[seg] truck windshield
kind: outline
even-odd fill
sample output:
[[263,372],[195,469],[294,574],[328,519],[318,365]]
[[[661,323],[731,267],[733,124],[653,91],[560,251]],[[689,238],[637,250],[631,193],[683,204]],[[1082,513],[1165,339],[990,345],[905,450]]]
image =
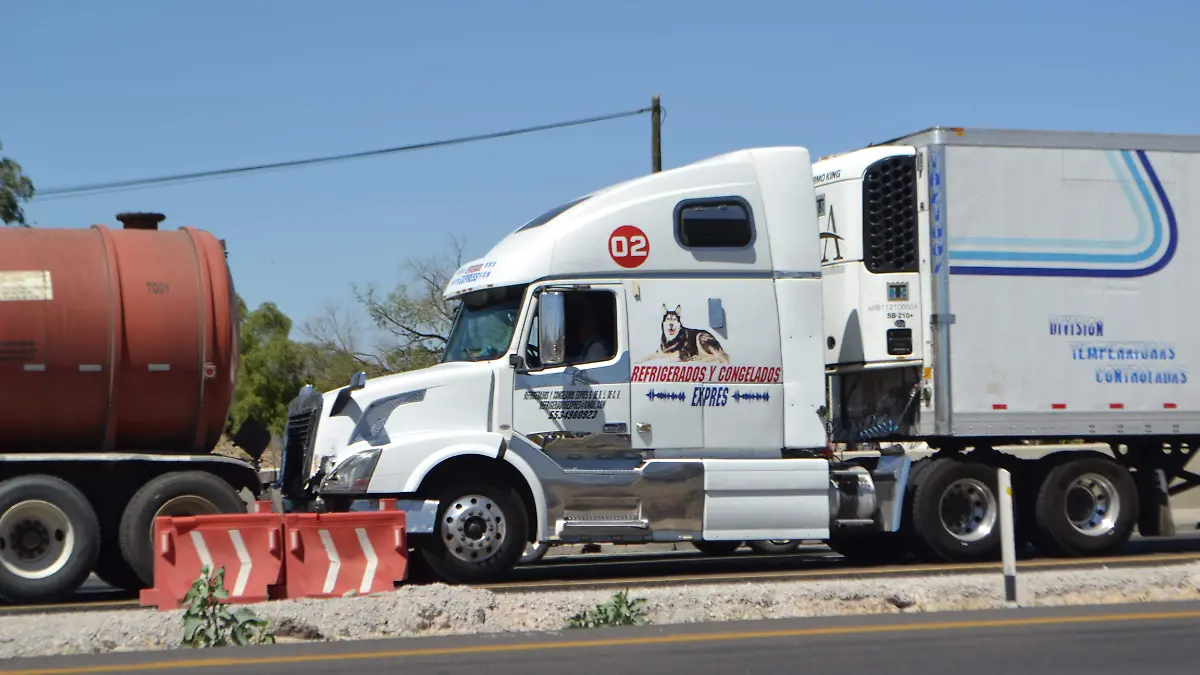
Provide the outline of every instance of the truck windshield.
[[510,346],[524,295],[525,286],[515,286],[477,291],[464,296],[456,318],[441,362],[480,361],[493,360],[504,355]]

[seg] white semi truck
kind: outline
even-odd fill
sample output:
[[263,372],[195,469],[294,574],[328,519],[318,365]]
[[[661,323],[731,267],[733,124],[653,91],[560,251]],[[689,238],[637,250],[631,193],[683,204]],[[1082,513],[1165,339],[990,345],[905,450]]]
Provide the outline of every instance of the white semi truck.
[[[891,562],[911,552],[949,562],[999,556],[997,466],[1014,472],[1019,537],[1055,554],[1079,556],[1117,551],[1137,528],[1146,537],[1173,534],[1169,496],[1200,483],[1185,467],[1200,431],[1200,402],[1187,365],[1200,347],[1200,321],[1188,305],[1200,182],[1200,138],[936,128],[816,162],[802,146],[737,151],[608,187],[548,211],[504,237],[488,254],[458,269],[444,293],[462,303],[441,365],[368,380],[360,373],[344,388],[322,393],[305,386],[290,407],[281,485],[292,509],[344,510],[357,500],[399,497],[416,552],[445,581],[472,582],[503,578],[531,543],[688,541],[715,553],[749,541],[820,539],[851,559]],[[882,451],[849,459],[834,457],[831,444],[881,443]],[[926,442],[937,454],[915,463],[899,442]]]

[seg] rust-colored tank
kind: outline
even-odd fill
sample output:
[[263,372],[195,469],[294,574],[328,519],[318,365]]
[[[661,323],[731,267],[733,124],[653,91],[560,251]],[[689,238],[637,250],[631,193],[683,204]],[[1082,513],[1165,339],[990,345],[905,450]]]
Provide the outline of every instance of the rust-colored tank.
[[172,231],[158,230],[162,214],[118,214],[125,228],[51,229],[0,228],[0,452],[99,451],[205,453],[216,444],[226,420],[236,380],[238,322],[236,302],[222,242],[208,232],[187,227]]

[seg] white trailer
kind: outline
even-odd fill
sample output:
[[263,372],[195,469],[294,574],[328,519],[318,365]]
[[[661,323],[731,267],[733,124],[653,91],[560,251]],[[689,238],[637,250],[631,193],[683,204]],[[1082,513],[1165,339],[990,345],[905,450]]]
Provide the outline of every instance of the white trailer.
[[[359,374],[344,388],[322,394],[307,386],[291,404],[281,484],[293,508],[345,510],[356,500],[398,497],[417,551],[448,582],[502,579],[531,543],[692,541],[702,550],[723,551],[746,541],[821,539],[851,558],[892,561],[912,551],[948,561],[999,556],[995,466],[1007,466],[1017,478],[1021,535],[1060,553],[1079,555],[1114,550],[1126,542],[1139,515],[1143,534],[1169,534],[1167,482],[1183,473],[1185,443],[1196,435],[1200,410],[1186,380],[1187,345],[1196,343],[1196,323],[1181,311],[1177,262],[1198,254],[1179,233],[1200,186],[1197,139],[934,130],[812,164],[806,148],[746,149],[618,184],[556,207],[507,235],[485,256],[458,269],[445,295],[462,301],[443,364],[370,380]],[[1086,439],[1115,452],[1087,452],[1071,444],[1027,461],[1020,442]],[[834,458],[829,443],[881,443],[882,451],[842,461]],[[914,463],[900,441],[925,442],[938,454]]]
[[[814,183],[821,230],[832,440],[918,439],[950,456],[972,447],[966,462],[922,462],[911,478],[914,538],[944,558],[971,559],[993,556],[996,547],[992,466],[1003,465],[1014,473],[1020,535],[1052,553],[1080,555],[1115,551],[1137,527],[1146,536],[1174,534],[1168,496],[1197,485],[1197,477],[1184,471],[1200,427],[1200,393],[1189,382],[1190,361],[1200,344],[1200,321],[1185,304],[1191,262],[1200,262],[1200,249],[1188,236],[1200,205],[1200,138],[936,128],[816,163]],[[973,506],[956,534],[941,532],[928,511],[946,490],[961,492]],[[1061,446],[1049,454],[1020,442],[1056,443],[1084,439],[1092,446]]]

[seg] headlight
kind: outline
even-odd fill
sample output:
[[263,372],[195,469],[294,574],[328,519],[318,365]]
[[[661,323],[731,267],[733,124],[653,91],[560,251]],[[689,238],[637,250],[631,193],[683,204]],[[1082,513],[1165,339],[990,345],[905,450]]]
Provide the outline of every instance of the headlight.
[[376,448],[355,454],[342,461],[322,483],[320,493],[355,494],[366,492],[381,453],[381,449]]
[[390,442],[384,430],[387,419],[396,408],[402,405],[422,401],[425,394],[425,389],[403,393],[383,398],[371,403],[363,413],[350,437],[348,444],[352,444],[365,440],[374,445],[383,445]]

